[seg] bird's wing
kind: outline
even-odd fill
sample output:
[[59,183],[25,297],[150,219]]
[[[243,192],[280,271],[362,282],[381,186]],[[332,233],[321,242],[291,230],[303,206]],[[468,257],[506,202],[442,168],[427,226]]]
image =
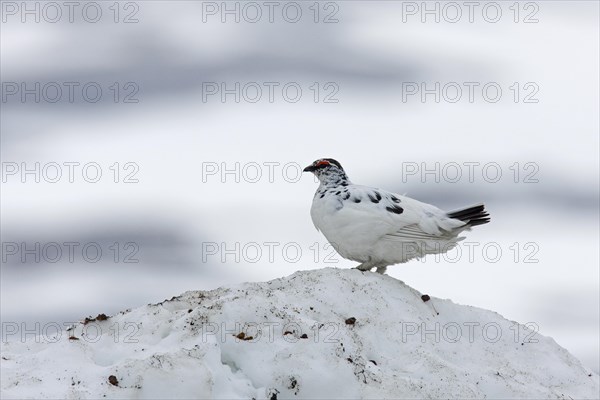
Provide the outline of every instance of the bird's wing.
[[[420,202],[411,198],[379,189],[356,185],[349,188],[350,196],[345,206],[349,210],[359,210],[367,216],[378,221],[383,230],[377,229],[386,240],[412,241],[417,240],[438,240],[456,236],[457,232],[466,226],[465,222],[450,218],[444,211],[432,205]],[[355,202],[358,198],[360,203]]]

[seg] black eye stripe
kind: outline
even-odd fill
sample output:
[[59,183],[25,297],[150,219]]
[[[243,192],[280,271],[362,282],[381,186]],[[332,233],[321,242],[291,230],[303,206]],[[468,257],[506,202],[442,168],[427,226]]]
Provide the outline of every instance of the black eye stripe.
[[337,166],[339,169],[343,170],[342,166],[341,165],[337,160],[329,158],[325,158],[323,159],[318,160],[314,163],[314,167],[317,168],[323,168],[329,165],[323,164],[325,165],[317,165],[319,162],[326,161],[333,165]]

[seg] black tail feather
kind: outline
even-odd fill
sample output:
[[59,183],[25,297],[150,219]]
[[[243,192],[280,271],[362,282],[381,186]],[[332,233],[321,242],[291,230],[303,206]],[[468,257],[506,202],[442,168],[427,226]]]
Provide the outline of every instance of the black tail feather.
[[470,226],[475,226],[485,224],[490,221],[489,214],[486,212],[483,204],[479,205],[465,208],[447,213],[448,217],[466,222]]

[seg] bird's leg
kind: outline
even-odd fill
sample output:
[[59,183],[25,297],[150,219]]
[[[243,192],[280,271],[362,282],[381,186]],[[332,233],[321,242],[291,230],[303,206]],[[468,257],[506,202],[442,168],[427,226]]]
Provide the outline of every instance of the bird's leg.
[[373,266],[370,262],[366,262],[361,264],[356,267],[355,268],[361,271],[370,271],[373,267]]
[[387,266],[380,266],[376,268],[376,272],[382,274],[384,274],[386,272]]

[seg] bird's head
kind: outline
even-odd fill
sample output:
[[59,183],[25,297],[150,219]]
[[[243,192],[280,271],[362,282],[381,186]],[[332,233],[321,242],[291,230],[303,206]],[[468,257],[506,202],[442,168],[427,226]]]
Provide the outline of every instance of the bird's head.
[[318,178],[322,181],[327,177],[341,177],[346,178],[345,172],[340,163],[332,158],[323,158],[315,161],[310,165],[303,169],[304,172],[311,172]]

